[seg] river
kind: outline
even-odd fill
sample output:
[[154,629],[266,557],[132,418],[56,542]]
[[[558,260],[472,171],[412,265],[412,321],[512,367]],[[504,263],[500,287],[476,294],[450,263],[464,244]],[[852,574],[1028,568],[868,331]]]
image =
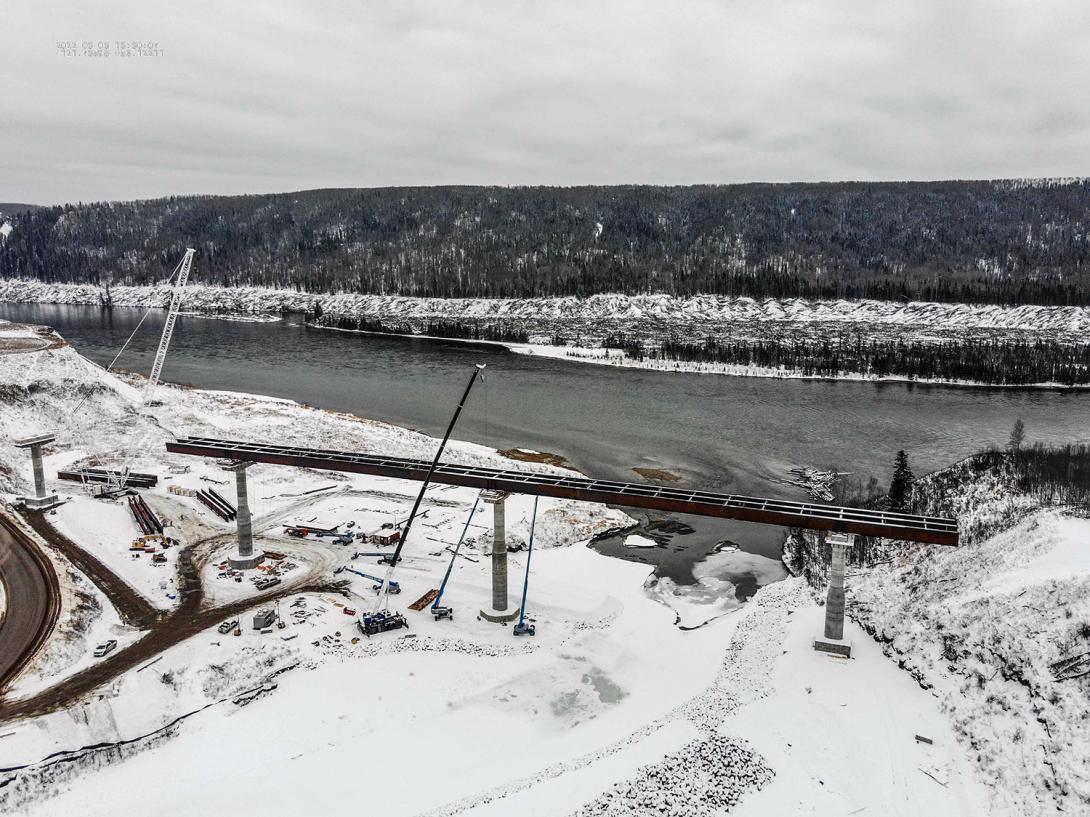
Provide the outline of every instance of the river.
[[[801,490],[781,483],[792,464],[834,467],[864,480],[872,475],[887,484],[897,449],[905,449],[917,475],[939,468],[988,445],[1004,443],[1016,418],[1024,419],[1028,441],[1063,442],[1086,438],[1090,422],[1090,393],[735,377],[623,369],[514,354],[500,347],[356,334],[309,328],[298,317],[269,323],[181,316],[163,372],[163,379],[208,388],[267,394],[441,434],[474,363],[487,363],[484,386],[475,391],[454,436],[499,448],[519,447],[560,454],[589,476],[638,481],[634,468],[664,469],[680,476],[682,485],[700,489],[804,499]],[[623,548],[619,537],[595,544],[603,552],[655,564],[658,573],[683,584],[693,582],[692,567],[725,540],[738,544],[743,552],[777,559],[783,530],[767,526],[660,514],[645,519],[662,546],[637,550]],[[54,326],[79,352],[104,365],[111,361],[142,316],[140,309],[0,303],[0,318]],[[145,373],[150,369],[165,313],[155,309],[116,365]],[[776,571],[745,568],[719,576],[735,583],[739,597],[750,595],[759,579]]]

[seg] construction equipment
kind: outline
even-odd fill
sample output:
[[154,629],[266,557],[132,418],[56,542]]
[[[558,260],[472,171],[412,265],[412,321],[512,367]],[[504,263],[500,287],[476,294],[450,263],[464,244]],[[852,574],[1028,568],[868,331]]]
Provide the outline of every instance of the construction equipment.
[[421,503],[451,435],[475,382],[485,368],[485,364],[477,364],[474,369],[442,439],[439,447],[425,477],[403,529],[402,534],[390,559],[389,566],[383,579],[379,592],[379,598],[376,610],[388,609],[388,597],[392,573],[400,558],[401,552],[408,538],[413,522],[417,515]]
[[[335,569],[333,573],[337,574],[346,571],[378,583],[373,586],[373,589],[377,591],[381,589],[383,578],[365,573],[349,566],[342,566]],[[398,594],[402,591],[398,582],[390,580],[389,593]]]
[[192,265],[192,260],[195,252],[194,248],[187,248],[173,290],[169,309],[144,396],[144,405],[150,405],[161,374],[182,300],[184,290]]
[[[393,564],[395,554],[387,554],[379,552],[363,552],[357,551],[353,553],[352,559],[356,559],[362,557],[378,557],[378,564]],[[398,561],[402,560],[399,557]]]
[[514,625],[513,632],[515,636],[524,635],[535,636],[536,628],[534,624],[527,624],[525,620],[525,614],[528,586],[528,582],[536,522],[538,499],[535,495],[527,554],[523,591],[518,622]]
[[369,638],[372,635],[401,628],[408,628],[408,623],[403,614],[377,611],[364,614],[357,623],[359,630]]
[[[142,402],[143,406],[153,405],[152,397],[159,380],[181,303],[182,292],[189,275],[195,250],[188,247],[182,260],[174,270],[167,282],[175,281],[167,318]],[[128,463],[124,461],[120,470],[90,469],[99,470],[99,474],[89,473],[87,468],[76,472],[76,478],[86,485],[105,483],[105,488],[92,487],[92,494],[97,497],[111,498],[119,494],[130,484]],[[150,306],[113,359],[102,371],[103,375],[110,372],[141,328],[154,306]],[[71,413],[73,419],[80,417],[80,409],[88,397],[84,397]],[[142,451],[146,448],[146,435],[135,444],[135,450]]]
[[482,494],[478,493],[459,538],[452,552],[451,559],[431,608],[435,620],[445,619],[453,620],[453,609],[448,606],[442,606],[440,603],[460,549],[481,499]]

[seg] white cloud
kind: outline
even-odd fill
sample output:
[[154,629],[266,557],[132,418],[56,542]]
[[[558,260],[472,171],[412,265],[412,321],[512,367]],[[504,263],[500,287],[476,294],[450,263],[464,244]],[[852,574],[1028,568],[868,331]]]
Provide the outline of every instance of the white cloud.
[[[5,4],[0,35],[5,61],[0,130],[0,199],[42,202],[140,197],[189,192],[258,192],[329,186],[469,183],[480,184],[678,183],[842,179],[912,179],[1087,174],[1090,135],[1090,7],[1081,2],[991,2],[880,4],[858,0],[799,3],[729,2],[725,0],[589,2],[496,0],[369,2],[163,3],[132,1]],[[65,57],[55,46],[62,41],[155,40],[165,52],[161,57]]]

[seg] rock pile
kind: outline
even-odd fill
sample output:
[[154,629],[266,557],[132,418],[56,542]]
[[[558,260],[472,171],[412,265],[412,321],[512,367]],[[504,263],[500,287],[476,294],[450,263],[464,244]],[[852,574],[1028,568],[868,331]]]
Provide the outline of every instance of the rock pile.
[[773,779],[774,773],[761,757],[741,742],[722,736],[714,736],[693,742],[656,764],[641,768],[633,779],[615,787],[576,811],[571,817],[621,817],[625,815],[661,815],[669,817],[710,817],[735,806],[742,795],[751,789],[760,789]]

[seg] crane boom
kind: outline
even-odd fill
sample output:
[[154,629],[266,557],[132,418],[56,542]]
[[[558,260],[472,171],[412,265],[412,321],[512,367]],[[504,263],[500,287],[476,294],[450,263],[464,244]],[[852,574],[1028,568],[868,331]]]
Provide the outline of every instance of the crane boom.
[[144,400],[145,405],[151,402],[155,390],[158,384],[161,372],[172,336],[177,317],[180,307],[184,290],[192,264],[192,259],[195,252],[194,248],[187,248],[172,294],[168,313],[145,393]]
[[426,474],[406,522],[379,589],[380,598],[375,607],[376,612],[382,610],[385,604],[388,610],[388,595],[392,573],[400,559],[400,555],[408,538],[412,525],[424,496],[430,484],[431,478],[439,463],[446,446],[475,382],[485,367],[485,364],[477,364],[472,374],[452,417],[433,460]]

